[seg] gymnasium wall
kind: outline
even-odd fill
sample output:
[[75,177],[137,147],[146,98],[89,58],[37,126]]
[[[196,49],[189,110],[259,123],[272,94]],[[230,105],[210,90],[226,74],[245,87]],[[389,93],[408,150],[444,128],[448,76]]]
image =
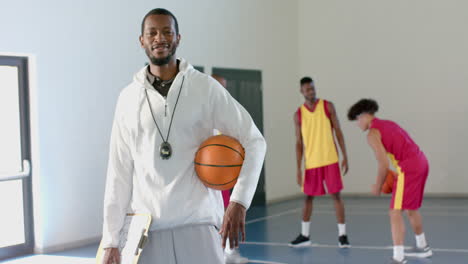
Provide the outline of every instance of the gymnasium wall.
[[467,195],[468,179],[465,166],[468,149],[466,137],[468,126],[468,92],[466,88],[468,83],[468,54],[465,49],[468,45],[467,17],[468,2],[459,0],[439,1],[433,0],[397,1],[369,1],[365,0],[345,1],[317,1],[299,0],[299,28],[300,74],[314,76],[319,97],[330,99],[336,106],[346,139],[350,162],[350,172],[345,178],[345,193],[368,193],[376,175],[376,162],[363,134],[354,123],[347,121],[346,113],[351,104],[364,97],[375,98],[380,104],[379,116],[396,121],[408,131],[427,155],[430,162],[430,173],[425,192],[434,195]]
[[163,7],[173,11],[179,20],[182,39],[178,54],[193,64],[204,66],[209,73],[212,66],[262,70],[264,90],[264,127],[269,146],[266,160],[267,190],[267,199],[276,199],[296,193],[293,175],[293,146],[292,113],[300,99],[291,89],[291,84],[296,82],[299,70],[297,1],[259,0],[220,1],[212,0],[190,1],[108,1],[65,1],[51,0],[43,1],[22,0],[2,2],[2,14],[0,18],[0,52],[35,54],[36,62],[33,67],[37,74],[32,87],[33,151],[33,175],[36,252],[60,250],[96,241],[101,235],[102,206],[111,123],[117,97],[121,89],[131,81],[133,74],[148,61],[138,42],[141,19],[152,8]]

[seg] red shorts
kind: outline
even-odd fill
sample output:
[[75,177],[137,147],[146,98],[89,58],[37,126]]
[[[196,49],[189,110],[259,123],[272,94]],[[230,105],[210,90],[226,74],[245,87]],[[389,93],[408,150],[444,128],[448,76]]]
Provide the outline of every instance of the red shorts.
[[332,194],[340,192],[343,188],[343,185],[339,165],[339,163],[334,163],[334,164],[312,169],[308,169],[305,171],[305,175],[303,183],[303,191],[306,195],[311,196],[319,196],[328,193]]
[[425,155],[422,153],[414,158],[399,163],[399,168],[396,169],[401,172],[398,176],[394,183],[392,195],[392,199],[390,205],[390,209],[401,210],[416,210],[420,208],[422,203],[425,185],[429,171],[429,165]]
[[221,190],[223,199],[224,206],[225,210],[228,206],[230,201],[231,190],[223,190],[222,192]]

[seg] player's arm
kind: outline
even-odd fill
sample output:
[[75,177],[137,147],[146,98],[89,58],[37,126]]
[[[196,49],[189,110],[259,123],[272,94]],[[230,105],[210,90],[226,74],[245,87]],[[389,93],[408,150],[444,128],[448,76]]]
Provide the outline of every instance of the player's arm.
[[303,144],[303,140],[301,130],[301,128],[298,117],[297,112],[294,115],[294,120],[296,139],[296,149],[297,169],[297,175],[296,173],[297,181],[298,185],[302,186],[302,167],[303,151],[304,147]]
[[104,215],[102,247],[106,250],[104,264],[116,263],[120,264],[120,256],[117,248],[120,242],[120,231],[124,224],[124,220],[131,197],[132,188],[132,178],[134,167],[133,158],[131,154],[131,148],[129,144],[130,132],[126,125],[124,112],[127,108],[122,99],[123,95],[121,94],[117,103],[111,135],[109,157],[106,184],[104,199]]
[[389,162],[386,153],[386,151],[381,141],[381,137],[380,132],[376,129],[370,129],[369,134],[368,132],[367,139],[368,143],[373,150],[376,158],[378,162],[378,174],[376,180],[375,187],[375,191],[379,190],[379,194],[382,186],[385,180],[386,175],[389,168]]
[[330,118],[332,123],[332,126],[334,131],[343,156],[342,166],[343,174],[346,174],[348,170],[348,158],[344,138],[340,125],[336,112],[334,105],[330,102],[328,102],[327,107],[330,114]]

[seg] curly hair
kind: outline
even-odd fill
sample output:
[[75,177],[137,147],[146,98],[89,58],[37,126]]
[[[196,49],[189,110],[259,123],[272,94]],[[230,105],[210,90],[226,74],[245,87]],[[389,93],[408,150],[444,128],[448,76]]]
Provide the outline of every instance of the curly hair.
[[357,116],[363,113],[375,114],[378,111],[379,107],[376,101],[372,99],[361,99],[351,107],[348,111],[348,118],[351,122],[357,119]]

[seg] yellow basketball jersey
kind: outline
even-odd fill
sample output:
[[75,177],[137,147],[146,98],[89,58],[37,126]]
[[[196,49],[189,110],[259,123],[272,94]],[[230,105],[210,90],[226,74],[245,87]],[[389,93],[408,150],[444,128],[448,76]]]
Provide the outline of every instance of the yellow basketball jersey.
[[313,112],[303,104],[300,108],[300,120],[302,136],[304,147],[305,163],[306,169],[310,169],[317,168],[333,164],[339,162],[339,159],[334,139],[331,121],[327,114],[326,105],[325,100],[319,99]]

